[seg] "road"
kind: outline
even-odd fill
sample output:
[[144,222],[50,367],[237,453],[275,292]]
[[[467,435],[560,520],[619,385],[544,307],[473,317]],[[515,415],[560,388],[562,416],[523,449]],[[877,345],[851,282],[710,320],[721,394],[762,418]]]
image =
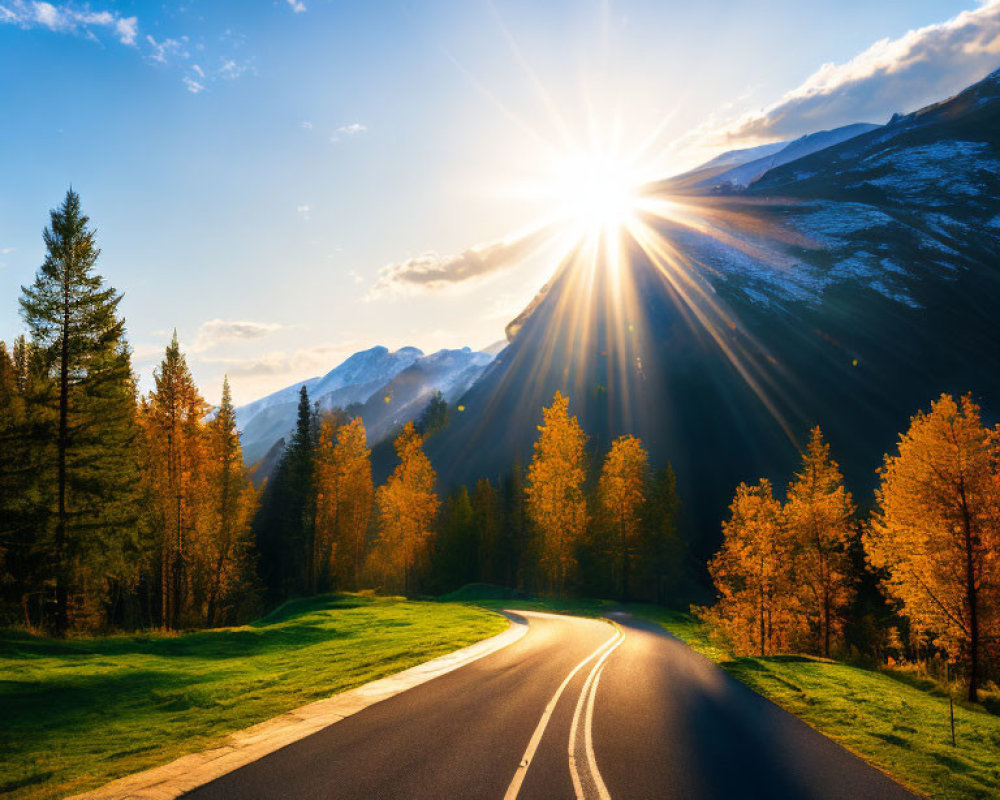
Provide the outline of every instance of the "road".
[[913,800],[913,795],[827,738],[748,689],[653,624],[616,616],[617,628],[605,621],[518,611],[530,621],[529,633],[517,642],[478,661],[370,707],[186,795],[197,800],[294,798],[298,800],[434,800],[486,798],[513,800],[699,798],[793,798]]

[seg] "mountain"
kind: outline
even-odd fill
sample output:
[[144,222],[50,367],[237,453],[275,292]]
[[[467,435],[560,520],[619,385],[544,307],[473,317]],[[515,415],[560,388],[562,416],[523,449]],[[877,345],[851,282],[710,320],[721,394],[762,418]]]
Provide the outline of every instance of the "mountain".
[[[324,410],[359,406],[371,442],[377,442],[395,427],[419,416],[434,393],[439,390],[451,402],[464,393],[493,358],[491,354],[476,352],[469,349],[445,350],[426,356],[417,348],[405,347],[392,352],[380,345],[354,354],[325,375],[297,383],[237,409],[237,425],[242,433],[244,458],[247,464],[255,464],[271,451],[277,441],[294,429],[300,387],[306,385],[311,400]],[[271,469],[262,464],[257,472],[264,477]]]
[[598,460],[615,436],[630,432],[644,439],[655,465],[674,464],[695,554],[704,558],[714,550],[729,500],[738,482],[768,476],[780,487],[791,477],[810,426],[820,424],[862,507],[869,504],[882,454],[890,451],[913,413],[944,392],[974,392],[990,421],[1000,417],[1000,92],[1000,73],[995,73],[955,97],[796,158],[771,167],[746,188],[722,194],[681,181],[654,187],[679,209],[669,220],[644,219],[662,239],[664,256],[654,259],[632,241],[626,262],[613,268],[574,252],[559,265],[547,286],[508,330],[511,341],[460,401],[466,410],[427,444],[444,485],[504,474],[517,461],[528,463],[542,413],[557,389],[568,394]]
[[744,189],[771,170],[876,129],[881,126],[865,123],[855,123],[827,131],[821,131],[803,136],[793,141],[730,152],[711,161],[694,171],[673,181],[677,187],[682,183],[688,189],[719,191],[730,191]]

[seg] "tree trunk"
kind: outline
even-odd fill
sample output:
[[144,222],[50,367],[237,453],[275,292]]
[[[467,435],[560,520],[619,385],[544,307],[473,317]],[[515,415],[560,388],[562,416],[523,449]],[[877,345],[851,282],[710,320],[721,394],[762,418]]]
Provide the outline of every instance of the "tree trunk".
[[975,570],[973,558],[973,538],[971,528],[971,520],[963,481],[960,487],[962,509],[966,563],[966,600],[969,610],[969,651],[970,665],[968,698],[970,702],[978,702],[979,662],[979,633],[977,600],[978,594],[975,582]]

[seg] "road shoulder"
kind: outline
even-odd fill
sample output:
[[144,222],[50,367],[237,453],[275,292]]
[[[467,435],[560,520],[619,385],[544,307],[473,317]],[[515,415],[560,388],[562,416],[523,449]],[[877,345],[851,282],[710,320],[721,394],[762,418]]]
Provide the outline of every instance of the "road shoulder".
[[184,756],[170,763],[121,778],[95,790],[73,796],[70,800],[170,800],[244,766],[379,702],[467,665],[516,642],[528,632],[528,621],[516,613],[498,611],[511,622],[507,630],[490,638],[387,677],[309,704],[230,735],[218,746],[205,751]]

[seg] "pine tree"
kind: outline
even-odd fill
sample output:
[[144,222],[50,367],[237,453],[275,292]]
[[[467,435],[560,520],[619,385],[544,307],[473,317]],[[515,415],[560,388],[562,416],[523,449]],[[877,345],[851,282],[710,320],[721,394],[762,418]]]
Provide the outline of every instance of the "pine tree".
[[498,495],[489,479],[483,478],[477,482],[471,501],[475,529],[478,533],[478,552],[477,556],[479,580],[490,583],[503,583],[508,579],[506,566],[510,558],[503,535],[503,528]]
[[751,487],[741,482],[730,508],[731,516],[723,525],[723,544],[708,566],[718,593],[717,603],[705,616],[727,635],[737,652],[758,652],[762,656],[785,649],[795,610],[788,559],[790,547],[783,530],[781,503],[773,497],[770,481],[764,479]]
[[801,606],[820,642],[823,656],[830,657],[832,636],[842,628],[842,612],[850,600],[850,563],[847,550],[853,527],[854,508],[850,493],[846,491],[837,463],[830,458],[830,449],[817,425],[812,431],[810,441],[802,457],[802,467],[789,487],[785,511],[786,525],[793,544],[794,570],[799,591]]
[[377,489],[375,496],[378,513],[378,548],[377,557],[387,578],[409,594],[416,588],[416,570],[433,541],[434,521],[440,503],[434,489],[436,474],[422,448],[422,438],[412,423],[408,421],[394,443],[399,463],[385,484]]
[[478,547],[479,543],[472,504],[467,488],[463,485],[449,496],[442,507],[436,540],[434,567],[437,591],[442,593],[478,581]]
[[647,496],[649,475],[648,456],[639,439],[633,436],[621,436],[613,442],[604,462],[598,484],[598,496],[602,512],[612,532],[613,547],[619,597],[629,599],[631,565],[635,558],[642,520],[641,512]]
[[881,484],[876,495],[879,507],[863,540],[869,564],[884,572],[884,588],[916,628],[934,634],[936,644],[967,666],[969,701],[977,701],[984,646],[997,646],[1000,609],[1000,486],[995,472],[998,454],[993,433],[982,425],[979,408],[968,394],[958,402],[944,394],[925,412],[921,411],[911,419],[909,430],[900,437],[897,456],[887,456],[881,471]]
[[87,217],[82,213],[78,195],[70,189],[62,205],[50,214],[50,225],[43,233],[47,254],[32,286],[21,288],[20,310],[56,386],[50,400],[53,416],[55,508],[51,510],[53,536],[51,554],[55,591],[55,629],[61,632],[69,627],[71,601],[88,618],[98,611],[110,578],[115,579],[127,562],[126,553],[135,547],[138,515],[135,440],[135,391],[123,320],[117,310],[122,297],[94,271],[100,253]]
[[315,416],[306,387],[300,388],[295,430],[272,477],[265,488],[260,510],[254,522],[255,540],[258,554],[260,576],[272,602],[306,592],[308,587],[308,562],[313,545],[316,505],[316,490],[314,484],[314,459],[319,440]]
[[576,417],[569,417],[567,398],[557,391],[550,407],[543,410],[543,425],[539,427],[539,437],[534,446],[534,456],[528,471],[527,511],[540,538],[541,564],[550,588],[558,592],[563,592],[576,565],[575,549],[585,531],[587,523],[586,501],[583,489],[586,473],[585,452],[586,436],[581,429]]
[[677,525],[680,504],[676,487],[676,476],[671,466],[654,472],[649,482],[646,501],[642,509],[642,516],[637,546],[636,581],[641,599],[663,604],[686,593],[688,581],[687,566],[688,551],[685,543],[678,534]]
[[144,401],[142,417],[146,438],[147,462],[147,485],[153,499],[150,511],[156,540],[160,591],[160,625],[166,629],[177,628],[188,609],[189,568],[198,538],[203,532],[203,502],[207,492],[205,481],[206,441],[201,423],[209,407],[198,391],[183,354],[175,331],[160,366],[154,372],[155,388]]

